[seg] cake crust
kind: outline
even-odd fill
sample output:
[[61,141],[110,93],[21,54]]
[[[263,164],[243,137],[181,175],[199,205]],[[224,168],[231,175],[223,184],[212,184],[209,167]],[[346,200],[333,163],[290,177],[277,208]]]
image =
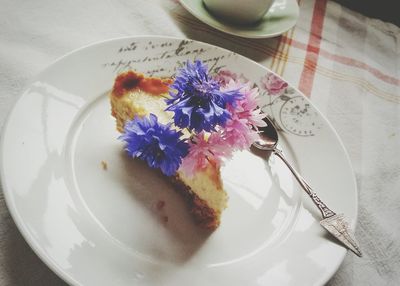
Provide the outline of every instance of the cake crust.
[[175,189],[185,200],[189,210],[196,224],[203,228],[211,230],[215,230],[220,224],[220,214],[214,209],[210,208],[206,201],[203,200],[193,192],[191,188],[181,181],[178,175],[170,177],[170,180],[175,187]]

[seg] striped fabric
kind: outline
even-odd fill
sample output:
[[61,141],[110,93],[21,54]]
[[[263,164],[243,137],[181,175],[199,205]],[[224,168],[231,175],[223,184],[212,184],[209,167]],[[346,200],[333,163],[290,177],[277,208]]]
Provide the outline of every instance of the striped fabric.
[[[273,70],[302,91],[330,121],[342,139],[355,171],[359,193],[359,221],[356,232],[364,254],[361,259],[349,254],[333,278],[327,284],[331,286],[363,285],[398,285],[400,281],[400,185],[400,28],[391,24],[369,18],[327,0],[299,0],[300,17],[296,26],[280,37],[256,40],[235,37],[216,30],[200,22],[185,10],[177,0],[117,0],[57,1],[49,0],[27,1],[7,1],[2,1],[0,13],[0,126],[4,124],[6,115],[30,78],[57,58],[74,49],[93,42],[121,36],[157,34],[190,38],[226,48],[248,57]],[[26,244],[16,228],[6,208],[3,196],[0,191],[0,285],[66,285],[35,256]]]

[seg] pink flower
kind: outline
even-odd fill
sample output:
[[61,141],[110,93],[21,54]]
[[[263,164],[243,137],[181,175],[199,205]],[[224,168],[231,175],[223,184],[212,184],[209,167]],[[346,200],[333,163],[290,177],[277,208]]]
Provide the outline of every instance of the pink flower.
[[235,81],[230,74],[224,74],[232,77],[230,78],[225,78],[226,82],[221,88],[222,91],[234,90],[238,90],[243,94],[243,98],[237,101],[233,104],[227,106],[228,111],[231,113],[231,118],[227,120],[225,125],[210,133],[206,133],[203,131],[192,137],[189,143],[189,152],[187,156],[183,158],[180,170],[183,170],[186,176],[192,176],[197,172],[205,169],[211,161],[221,166],[224,158],[230,157],[235,150],[241,150],[248,149],[259,137],[257,127],[265,126],[266,124],[262,119],[266,116],[261,113],[258,102],[258,88],[253,88],[249,81],[244,83],[237,79]]
[[227,158],[231,156],[232,154],[232,150],[233,149],[229,148],[229,144],[220,129],[219,131],[213,132],[209,137],[208,142],[210,146],[210,151],[212,152],[213,156],[213,160],[219,164],[221,164],[223,158]]
[[257,131],[253,130],[249,124],[248,124],[246,119],[241,119],[236,115],[234,115],[231,120],[228,121],[223,131],[223,136],[227,144],[234,150],[242,150],[250,148],[254,141],[259,138]]
[[230,82],[231,80],[235,80],[234,81],[238,78],[237,74],[230,71],[226,69],[221,69],[217,74],[215,77],[215,80],[219,82],[222,86],[224,86]]
[[233,113],[238,114],[239,118],[243,119],[247,119],[247,123],[257,129],[257,125],[259,127],[266,126],[266,124],[262,119],[266,116],[261,111],[259,107],[259,103],[258,98],[259,97],[258,88],[251,88],[249,84],[247,84],[240,90],[244,95],[244,99],[239,101],[235,111]]
[[271,95],[281,95],[285,90],[288,85],[287,83],[274,74],[272,73],[267,73],[265,77],[262,80],[263,86],[266,91]]
[[262,120],[265,116],[258,107],[258,88],[252,88],[250,82],[244,83],[244,84],[234,80],[230,80],[224,89],[228,90],[237,89],[244,95],[243,99],[237,101],[235,106],[231,105],[227,107],[232,116],[230,120],[228,120],[225,126],[222,130],[223,137],[228,145],[233,149],[240,150],[247,149],[251,146],[253,142],[259,138],[257,131],[257,127],[265,126],[267,124]]
[[258,98],[259,94],[258,92],[258,88],[252,88],[249,82],[242,84],[237,83],[239,82],[230,81],[225,88],[228,89],[235,89],[240,88],[240,92],[244,95],[244,98],[236,102],[236,106],[228,106],[229,111],[236,116],[241,120],[245,120],[245,123],[251,127],[255,128],[257,131],[257,127],[267,126],[263,119],[265,115],[261,113],[259,106]]
[[191,177],[198,171],[204,170],[208,165],[210,160],[219,165],[222,164],[222,159],[231,156],[231,150],[227,144],[224,138],[222,138],[220,133],[216,132],[211,133],[207,138],[206,132],[201,132],[192,138],[189,144],[189,152],[187,156],[183,158],[181,168],[185,173],[185,175]]
[[250,81],[242,75],[244,74],[236,75],[238,74],[234,73],[227,69],[220,69],[218,73],[214,78],[215,80],[219,82],[222,88],[224,88],[229,82],[233,80],[234,82],[241,83],[246,83]]
[[197,171],[206,168],[207,164],[207,157],[212,154],[209,151],[209,146],[205,138],[205,133],[201,132],[196,136],[189,141],[189,153],[183,158],[181,167],[180,169],[185,171],[186,175],[191,176]]

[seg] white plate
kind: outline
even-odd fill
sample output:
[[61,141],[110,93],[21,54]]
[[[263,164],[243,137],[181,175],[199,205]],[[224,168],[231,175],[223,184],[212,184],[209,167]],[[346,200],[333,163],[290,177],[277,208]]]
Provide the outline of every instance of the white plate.
[[187,10],[194,16],[204,23],[209,25],[214,28],[229,34],[247,38],[268,38],[277,36],[282,34],[291,28],[295,25],[299,16],[299,8],[296,0],[275,0],[272,6],[262,19],[257,23],[250,25],[236,25],[224,21],[217,17],[216,17],[209,12],[201,0],[179,0],[183,7]]
[[[1,176],[8,207],[19,229],[31,247],[50,268],[69,283],[80,285],[320,285],[326,282],[336,270],[345,256],[345,249],[332,240],[318,223],[320,215],[279,160],[265,160],[249,152],[238,153],[223,169],[224,185],[230,197],[228,209],[223,213],[221,226],[214,233],[206,233],[194,226],[181,199],[165,180],[124,154],[111,116],[107,94],[117,73],[130,68],[152,75],[169,76],[173,74],[177,66],[186,60],[201,59],[214,71],[222,67],[239,72],[260,86],[263,96],[264,110],[273,116],[282,129],[281,144],[288,156],[332,209],[346,214],[354,227],[357,210],[357,194],[354,176],[346,152],[332,127],[307,99],[290,86],[281,96],[268,96],[262,88],[261,79],[270,71],[256,63],[232,52],[206,44],[187,40],[159,37],[134,37],[106,41],[80,49],[61,58],[34,79],[13,108],[4,127],[1,145]],[[161,199],[167,203],[161,210],[155,206]],[[101,165],[102,160],[108,163],[108,169],[104,170]]]

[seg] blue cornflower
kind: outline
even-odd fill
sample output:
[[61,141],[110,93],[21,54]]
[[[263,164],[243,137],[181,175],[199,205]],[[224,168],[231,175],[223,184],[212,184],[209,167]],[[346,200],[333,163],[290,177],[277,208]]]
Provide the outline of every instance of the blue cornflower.
[[150,116],[141,118],[137,117],[130,121],[126,122],[124,129],[124,133],[120,136],[120,139],[126,142],[125,150],[133,157],[136,157],[146,161],[149,166],[153,168],[160,168],[165,175],[170,176],[174,174],[179,167],[183,157],[187,155],[189,146],[187,143],[180,139],[182,132],[171,129],[171,124],[164,125],[158,122],[157,118],[154,114],[150,114]]
[[174,122],[176,126],[199,132],[203,130],[210,132],[214,130],[217,125],[224,126],[227,120],[231,118],[231,114],[226,108],[228,104],[235,106],[235,102],[243,97],[239,90],[221,91],[219,83],[208,74],[207,66],[198,60],[193,63],[187,62],[185,67],[179,70],[174,82],[171,86],[172,91],[170,92],[171,98],[166,101],[168,105],[167,110],[174,112]]

